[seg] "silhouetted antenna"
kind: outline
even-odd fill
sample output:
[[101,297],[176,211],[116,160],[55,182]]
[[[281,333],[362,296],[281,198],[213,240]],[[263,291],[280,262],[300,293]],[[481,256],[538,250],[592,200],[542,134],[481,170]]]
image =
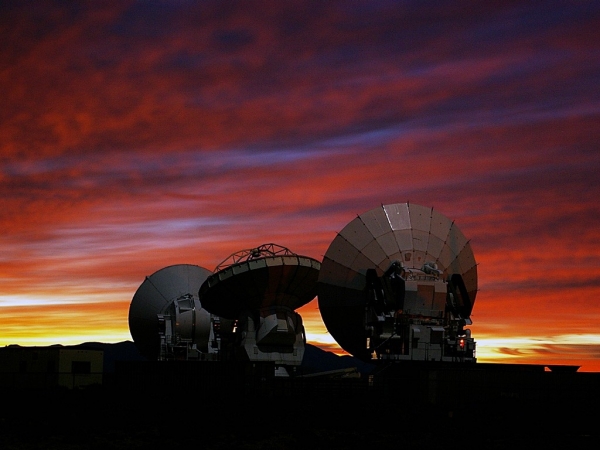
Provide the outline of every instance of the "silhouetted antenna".
[[129,329],[134,342],[140,353],[149,359],[156,359],[160,358],[161,342],[161,327],[169,326],[164,321],[165,317],[179,318],[173,326],[173,337],[184,343],[188,343],[202,351],[207,351],[210,328],[210,314],[201,308],[198,298],[198,291],[201,285],[212,272],[197,265],[182,264],[164,267],[147,277],[134,294],[129,310]]
[[254,361],[267,361],[275,363],[276,374],[289,375],[291,366],[300,366],[304,354],[306,338],[301,316],[294,311],[315,298],[320,262],[311,258],[295,254],[288,249],[274,244],[265,244],[258,247],[244,250],[234,253],[217,266],[215,272],[204,281],[199,291],[199,297],[203,307],[216,316],[235,321],[237,325],[233,349],[233,358]]

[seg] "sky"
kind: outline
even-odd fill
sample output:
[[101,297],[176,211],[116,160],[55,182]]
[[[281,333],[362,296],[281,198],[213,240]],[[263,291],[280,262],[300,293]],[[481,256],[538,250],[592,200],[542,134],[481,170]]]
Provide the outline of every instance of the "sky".
[[[470,241],[478,266],[478,292],[472,315],[478,362],[581,365],[580,371],[600,371],[600,3],[593,1],[325,1],[143,1],[83,2],[3,0],[0,5],[0,345],[67,345],[90,341],[117,342],[131,339],[127,321],[130,300],[147,275],[172,264],[196,264],[211,271],[232,253],[271,242],[320,261],[338,232],[358,215],[384,204],[408,202],[434,208],[454,221]],[[309,343],[342,354],[321,320],[317,299],[300,308]]]

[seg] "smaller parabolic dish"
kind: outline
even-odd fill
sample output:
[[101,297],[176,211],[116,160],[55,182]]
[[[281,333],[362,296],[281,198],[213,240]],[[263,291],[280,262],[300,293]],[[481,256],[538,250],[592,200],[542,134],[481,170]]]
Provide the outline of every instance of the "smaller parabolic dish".
[[366,299],[365,293],[367,269],[374,269],[380,277],[394,262],[399,261],[406,268],[420,269],[427,263],[435,263],[443,273],[441,277],[445,280],[458,273],[464,282],[467,302],[459,307],[462,318],[470,316],[477,291],[477,265],[469,242],[453,221],[432,208],[406,203],[382,205],[382,206],[361,214],[346,225],[333,240],[324,257],[318,279],[318,301],[320,313],[328,331],[342,348],[355,356],[364,357],[364,322]]
[[[196,265],[180,264],[165,267],[146,277],[144,281],[139,287],[133,297],[129,311],[129,326],[130,332],[136,346],[142,355],[150,359],[157,359],[160,341],[157,315],[164,314],[176,300],[185,299],[189,304],[189,300],[198,300],[198,292],[201,285],[212,273],[211,271]],[[209,316],[208,311],[197,311],[198,315],[203,314]]]
[[316,297],[318,275],[320,267],[320,262],[312,258],[295,254],[288,249],[274,244],[265,244],[255,248],[236,252],[218,265],[213,274],[204,281],[199,290],[199,296],[203,307],[213,314],[228,319],[237,319],[242,311],[255,311],[278,307],[285,307],[294,310],[306,304]]

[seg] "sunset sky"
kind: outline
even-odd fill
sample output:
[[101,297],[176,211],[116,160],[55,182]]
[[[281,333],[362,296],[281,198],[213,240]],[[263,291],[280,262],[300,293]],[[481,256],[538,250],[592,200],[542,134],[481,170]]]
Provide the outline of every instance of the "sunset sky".
[[[116,342],[131,339],[127,319],[130,301],[145,277],[170,264],[195,264],[211,270],[234,252],[272,242],[320,261],[338,232],[359,214],[383,204],[408,202],[435,208],[454,221],[470,241],[478,264],[479,288],[470,326],[481,362],[576,364],[584,371],[600,371],[600,1],[447,1],[171,1],[55,2],[0,1],[0,281],[0,345],[74,344],[89,341]],[[321,320],[316,299],[301,309],[310,344],[340,352]]]

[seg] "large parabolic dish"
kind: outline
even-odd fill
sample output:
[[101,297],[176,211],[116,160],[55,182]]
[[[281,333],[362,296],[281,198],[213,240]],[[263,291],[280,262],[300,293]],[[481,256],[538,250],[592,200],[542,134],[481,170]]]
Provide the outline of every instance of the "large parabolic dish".
[[[159,352],[159,335],[157,315],[165,313],[175,300],[187,298],[198,300],[198,292],[201,285],[212,273],[211,271],[196,265],[181,264],[166,267],[145,278],[144,282],[140,285],[133,297],[129,311],[129,326],[131,335],[140,353],[150,359],[156,359]],[[205,316],[209,316],[208,311],[203,311]]]
[[203,307],[213,314],[228,319],[237,319],[241,312],[262,310],[277,307],[286,307],[293,311],[314,299],[317,292],[316,287],[320,265],[320,262],[311,258],[294,254],[286,248],[273,244],[265,244],[255,248],[236,252],[217,267],[201,286],[199,294]]
[[477,291],[477,265],[469,242],[453,221],[432,208],[406,203],[382,205],[382,206],[361,214],[345,226],[330,244],[322,262],[318,280],[318,302],[321,315],[328,331],[340,346],[349,353],[359,357],[365,357],[364,330],[366,274],[368,269],[376,269],[378,277],[382,275],[394,261],[400,261],[407,268],[420,269],[427,262],[434,262],[443,273],[442,277],[446,279],[455,274],[461,274],[471,304],[463,312],[463,317],[470,315]]

